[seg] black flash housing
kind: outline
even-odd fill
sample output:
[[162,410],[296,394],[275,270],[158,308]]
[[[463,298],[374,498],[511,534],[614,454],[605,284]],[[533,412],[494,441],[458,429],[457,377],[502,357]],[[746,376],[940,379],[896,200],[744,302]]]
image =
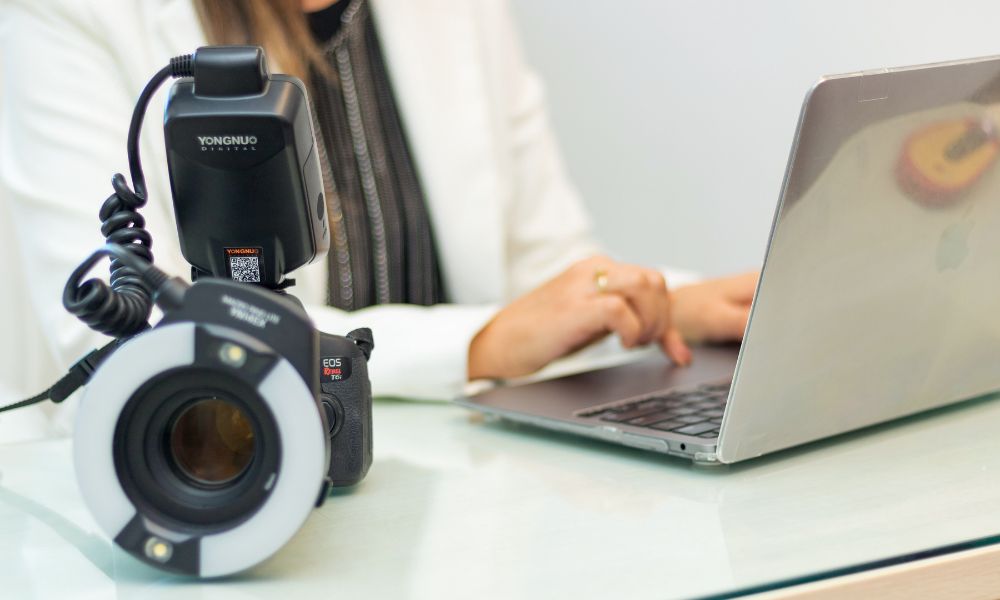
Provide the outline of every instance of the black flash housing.
[[209,275],[280,289],[292,283],[284,275],[325,255],[330,244],[323,186],[311,115],[304,84],[295,77],[269,73],[262,49],[255,46],[200,47],[192,57],[193,77],[180,79],[172,86],[167,102],[164,124],[167,159],[177,227],[183,256],[192,266],[192,278]]

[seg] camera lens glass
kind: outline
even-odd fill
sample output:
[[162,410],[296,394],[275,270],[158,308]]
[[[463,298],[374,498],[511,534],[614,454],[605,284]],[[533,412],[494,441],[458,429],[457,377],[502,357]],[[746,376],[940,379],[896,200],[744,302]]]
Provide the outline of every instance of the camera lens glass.
[[253,460],[256,434],[252,422],[245,412],[233,403],[213,397],[198,399],[185,406],[175,420],[170,433],[169,446],[172,461],[183,475],[200,484],[214,487],[233,481],[246,471]]

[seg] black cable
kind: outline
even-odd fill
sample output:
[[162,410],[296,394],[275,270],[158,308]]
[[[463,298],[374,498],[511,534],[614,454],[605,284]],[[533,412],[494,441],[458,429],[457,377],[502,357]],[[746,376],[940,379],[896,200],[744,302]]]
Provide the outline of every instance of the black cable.
[[180,305],[185,291],[190,286],[177,277],[172,278],[149,262],[130,251],[129,247],[116,244],[108,244],[95,251],[74,270],[69,277],[63,291],[63,304],[68,307],[91,302],[91,296],[98,294],[114,294],[103,281],[92,279],[80,284],[79,282],[96,263],[105,256],[111,257],[113,262],[119,262],[127,269],[138,285],[151,292],[151,298],[164,310],[170,310]]
[[28,406],[50,399],[51,388],[40,394],[29,399],[14,403],[6,406],[0,407],[0,413]]
[[0,413],[25,407],[47,400],[51,400],[56,403],[62,402],[80,387],[86,383],[103,360],[113,352],[119,344],[121,340],[113,340],[101,348],[91,352],[71,367],[68,373],[47,390],[31,398],[5,406],[0,407]]
[[[116,349],[121,341],[148,328],[154,296],[161,306],[178,306],[187,285],[152,266],[151,236],[145,228],[145,220],[138,211],[147,201],[146,184],[141,164],[139,142],[143,120],[151,98],[164,81],[170,78],[194,76],[193,55],[176,56],[152,77],[140,93],[133,111],[128,132],[127,149],[132,189],[121,174],[115,174],[112,180],[114,193],[105,200],[99,212],[102,233],[108,244],[96,251],[75,269],[64,288],[63,304],[66,309],[93,329],[116,339],[78,361],[65,376],[49,389],[31,398],[0,408],[0,413],[39,403],[47,399],[60,402],[86,383],[99,364]],[[91,279],[81,283],[83,276],[104,256],[111,256],[110,285],[99,279]]]
[[[111,183],[116,192],[107,198],[100,209],[101,231],[108,244],[120,245],[147,263],[153,263],[151,234],[145,229],[145,220],[138,211],[147,203],[146,184],[141,164],[139,141],[143,120],[150,100],[162,83],[170,78],[193,75],[192,54],[175,57],[152,77],[140,93],[133,111],[128,132],[127,149],[132,189],[121,174],[115,174]],[[135,269],[120,255],[113,255],[110,268],[110,285],[98,279],[91,279],[79,284],[81,277],[90,267],[78,268],[67,283],[67,291],[71,284],[76,288],[72,294],[64,293],[63,302],[66,309],[94,330],[116,338],[130,337],[147,328],[152,308],[152,300],[149,289],[143,285]],[[88,261],[92,265],[98,257],[92,256]]]
[[142,170],[139,149],[139,141],[143,120],[150,100],[161,84],[174,74],[174,63],[176,59],[172,59],[170,64],[159,70],[149,81],[141,92],[135,105],[130,123],[127,141],[127,149],[130,173],[135,194],[145,201],[147,197],[144,174]]
[[[67,306],[89,303],[94,294],[116,294],[99,280],[90,280],[82,285],[77,284],[102,257],[108,256],[128,269],[138,286],[151,291],[153,299],[166,311],[180,305],[188,285],[178,278],[172,278],[122,245],[110,244],[97,250],[78,266],[69,278],[63,292],[63,303]],[[47,390],[31,398],[5,406],[0,407],[0,413],[36,404],[48,399],[56,403],[61,402],[86,383],[101,363],[128,338],[116,338],[101,348],[91,352],[71,367],[68,373]],[[78,299],[80,295],[87,296],[82,300]]]

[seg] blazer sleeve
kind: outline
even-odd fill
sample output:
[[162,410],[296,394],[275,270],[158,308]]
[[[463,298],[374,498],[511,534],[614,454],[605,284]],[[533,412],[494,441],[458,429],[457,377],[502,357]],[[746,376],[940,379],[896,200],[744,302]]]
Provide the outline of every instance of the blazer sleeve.
[[574,262],[603,251],[593,236],[590,218],[566,171],[549,118],[542,81],[525,61],[516,27],[506,0],[485,0],[479,3],[480,33],[484,49],[484,67],[490,72],[491,96],[498,119],[498,138],[509,175],[510,197],[506,207],[506,241],[509,270],[509,297],[523,294],[558,274]]
[[83,14],[68,5],[54,2],[13,2],[3,8],[7,23],[0,47],[0,58],[3,62],[5,100],[0,125],[0,188],[12,219],[16,258],[24,267],[27,294],[44,333],[50,353],[63,368],[100,343],[103,337],[84,327],[61,307],[62,288],[71,270],[104,241],[99,231],[98,208],[111,191],[110,176],[126,168],[125,143],[132,98],[113,57],[99,40],[83,33],[88,27]]
[[370,327],[373,331],[375,347],[369,362],[369,371],[375,396],[420,400],[451,400],[459,395],[466,384],[468,346],[476,334],[496,312],[497,305],[472,305],[442,304],[430,307],[407,305],[380,305],[348,313],[325,306],[311,306],[307,309],[320,331],[343,335],[358,327]]

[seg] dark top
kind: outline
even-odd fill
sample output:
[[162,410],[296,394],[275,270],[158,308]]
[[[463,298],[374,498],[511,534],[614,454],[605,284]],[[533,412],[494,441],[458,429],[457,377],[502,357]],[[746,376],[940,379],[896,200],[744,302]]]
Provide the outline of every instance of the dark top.
[[350,311],[376,304],[395,303],[430,305],[446,301],[427,207],[392,91],[375,26],[366,0],[340,0],[327,8],[307,15],[311,29],[329,61],[330,70],[311,72],[310,91],[318,123],[319,150],[326,184],[332,239],[329,261],[330,275],[328,304]]
[[341,28],[343,14],[350,5],[350,0],[338,0],[328,7],[311,13],[307,13],[307,19],[314,38],[319,44],[325,44],[331,40]]

